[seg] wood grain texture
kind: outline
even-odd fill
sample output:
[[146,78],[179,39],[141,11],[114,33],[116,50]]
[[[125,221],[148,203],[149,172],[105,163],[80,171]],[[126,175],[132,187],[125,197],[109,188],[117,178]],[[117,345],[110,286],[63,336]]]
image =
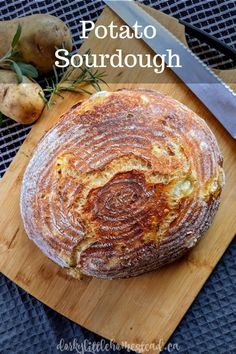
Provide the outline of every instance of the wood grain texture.
[[[223,191],[221,205],[210,229],[197,246],[186,256],[181,260],[159,270],[135,278],[116,280],[101,280],[85,277],[80,281],[68,277],[65,270],[61,269],[41,253],[39,249],[29,240],[24,231],[19,212],[19,198],[22,176],[37,143],[43,135],[59,118],[62,114],[78,101],[78,95],[70,93],[66,94],[64,100],[59,99],[49,112],[46,108],[40,120],[36,123],[1,181],[0,190],[1,209],[0,218],[0,270],[9,278],[41,301],[74,321],[99,334],[120,343],[158,343],[161,338],[165,343],[189,307],[232,239],[236,231],[235,211],[236,207],[236,193],[235,189],[236,167],[235,142],[201,103],[175,76],[172,72],[165,70],[166,83],[158,84],[141,84],[142,87],[155,89],[168,94],[179,100],[205,119],[217,137],[221,149],[224,157],[224,167],[226,174],[226,184]],[[113,40],[98,41],[92,32],[81,49],[81,53],[87,48],[91,48],[93,53],[97,52],[112,53],[117,47],[128,51],[130,43],[125,40],[117,42]],[[108,25],[112,19],[118,25],[122,23],[107,7],[96,23]],[[183,28],[153,10],[149,10],[157,17],[168,24],[183,41]],[[140,53],[151,53],[142,41],[134,40],[135,50]],[[114,90],[120,87],[130,87],[141,86],[136,84],[118,84],[110,84],[110,89]],[[142,82],[143,71],[137,70],[135,79]],[[114,76],[114,72],[108,70],[108,76],[111,81]],[[120,77],[127,73],[122,70]],[[151,71],[144,75],[153,75]]]

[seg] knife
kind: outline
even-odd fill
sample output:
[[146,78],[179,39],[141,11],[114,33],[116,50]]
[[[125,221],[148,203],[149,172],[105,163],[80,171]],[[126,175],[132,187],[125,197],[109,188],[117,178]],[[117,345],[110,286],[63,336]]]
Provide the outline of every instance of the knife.
[[[231,135],[236,140],[236,93],[212,71],[188,48],[180,41],[175,36],[144,10],[133,0],[121,0],[117,1],[111,0],[103,0],[128,26],[132,27],[136,22],[144,28],[151,25],[157,30],[157,38],[152,38],[142,37],[145,43],[157,54],[165,55],[168,49],[172,49],[174,54],[179,55],[182,67],[171,67],[174,72],[200,100],[219,121]],[[139,28],[139,34],[143,33]]]

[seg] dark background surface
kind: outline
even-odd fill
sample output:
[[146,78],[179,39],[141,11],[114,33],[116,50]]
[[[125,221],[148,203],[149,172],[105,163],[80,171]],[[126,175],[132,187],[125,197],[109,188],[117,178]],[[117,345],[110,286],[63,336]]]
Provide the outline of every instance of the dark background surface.
[[[184,318],[169,341],[169,352],[175,353],[198,354],[203,353],[210,354],[221,353],[232,354],[236,353],[236,242],[234,240],[203,288]],[[18,287],[4,276],[0,274],[0,353],[19,354],[25,354],[76,353],[79,349],[60,351],[57,346],[62,338],[67,343],[74,340],[78,343],[98,342],[104,344],[109,342],[101,342],[102,338],[81,327],[50,309]],[[152,6],[176,17],[181,18],[207,31],[236,48],[236,1],[228,0],[202,0],[181,0],[155,1],[149,0],[143,2]],[[5,2],[0,1],[0,20],[5,20],[34,13],[49,13],[59,17],[68,24],[73,34],[75,50],[79,48],[81,41],[79,37],[80,31],[79,21],[91,19],[95,21],[105,5],[100,1],[56,0],[52,2],[48,0],[9,0]],[[15,155],[30,129],[5,118],[0,130],[0,175],[3,175],[6,169]],[[211,66],[230,67],[232,62],[204,44],[200,44],[195,38],[188,38],[190,47],[206,62]],[[97,353],[127,353],[126,349],[100,350]],[[178,350],[171,350],[171,344],[178,343]],[[162,352],[168,354],[168,347]],[[88,349],[85,353],[93,351]]]

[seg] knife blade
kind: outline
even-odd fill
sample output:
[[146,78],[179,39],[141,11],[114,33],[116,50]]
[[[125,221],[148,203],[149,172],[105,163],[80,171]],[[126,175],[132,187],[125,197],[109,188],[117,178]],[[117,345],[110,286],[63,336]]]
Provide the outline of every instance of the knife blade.
[[[182,67],[170,67],[174,72],[188,87],[200,100],[219,121],[231,135],[236,140],[236,93],[200,60],[197,56],[162,25],[144,10],[133,0],[121,0],[117,1],[111,0],[103,0],[126,24],[132,28],[136,22],[144,28],[151,25],[157,30],[157,38],[148,38],[143,36],[142,40],[157,54],[165,55],[167,50],[172,49],[173,53],[179,55]],[[142,34],[141,28],[138,33]]]

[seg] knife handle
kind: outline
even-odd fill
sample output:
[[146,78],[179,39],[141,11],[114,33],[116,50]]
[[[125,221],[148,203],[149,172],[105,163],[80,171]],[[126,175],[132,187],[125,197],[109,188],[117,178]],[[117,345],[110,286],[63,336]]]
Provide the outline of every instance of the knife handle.
[[193,25],[185,21],[180,19],[179,22],[180,24],[184,25],[186,30],[188,34],[192,35],[202,41],[208,44],[219,51],[224,54],[235,62],[236,60],[236,50],[232,47],[224,43],[205,31],[196,27]]
[[[178,38],[184,45],[188,47],[188,42],[187,44],[185,29],[187,29],[184,24],[181,24],[177,18],[173,17],[155,9],[140,3],[137,4],[158,21]],[[226,82],[230,85],[232,89],[236,91],[236,67],[231,69],[222,70],[218,69],[213,69],[213,70],[221,79],[222,80]],[[190,24],[186,22],[186,26]],[[235,53],[234,56],[235,58]]]

